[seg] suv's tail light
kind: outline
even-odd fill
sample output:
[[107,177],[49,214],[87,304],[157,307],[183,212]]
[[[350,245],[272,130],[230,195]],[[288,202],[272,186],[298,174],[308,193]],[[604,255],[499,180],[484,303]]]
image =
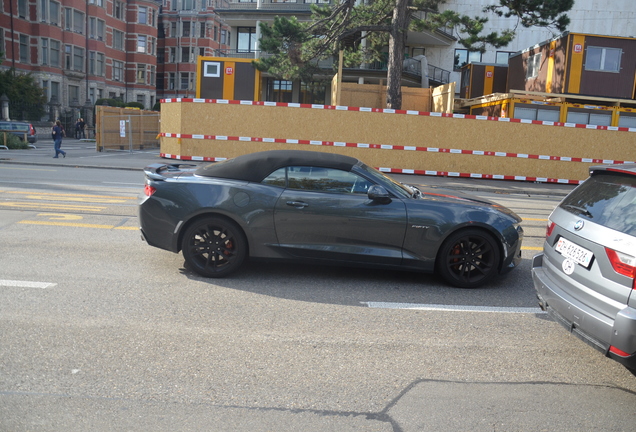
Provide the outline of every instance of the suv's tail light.
[[546,227],[546,239],[550,237],[555,227],[556,226],[554,222],[550,221],[548,221],[548,223]]
[[147,184],[146,184],[144,188],[144,192],[146,196],[151,196],[156,192],[156,188],[153,187]]
[[636,290],[636,257],[622,253],[606,247],[606,253],[615,272],[628,277],[632,279],[632,287]]

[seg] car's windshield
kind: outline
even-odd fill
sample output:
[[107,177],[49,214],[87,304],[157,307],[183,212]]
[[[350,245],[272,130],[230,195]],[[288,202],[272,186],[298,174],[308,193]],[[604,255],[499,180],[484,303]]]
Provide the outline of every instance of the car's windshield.
[[630,176],[606,173],[595,175],[587,180],[562,201],[560,207],[569,212],[594,222],[630,235],[636,235],[636,176]]
[[415,195],[415,190],[407,185],[400,183],[389,177],[380,171],[372,167],[366,165],[362,163],[358,164],[358,166],[361,170],[370,174],[371,178],[375,179],[383,186],[396,194],[401,197],[407,198],[411,198]]

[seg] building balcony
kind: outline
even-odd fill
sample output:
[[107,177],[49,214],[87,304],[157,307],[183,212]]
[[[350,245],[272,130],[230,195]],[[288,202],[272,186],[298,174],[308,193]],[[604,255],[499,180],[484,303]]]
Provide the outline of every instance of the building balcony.
[[[259,51],[254,51],[230,49],[216,49],[214,55],[216,57],[224,57],[254,59],[267,57],[271,54]],[[387,62],[376,61],[371,63],[364,63],[357,67],[343,69],[349,75],[355,74],[357,70],[361,76],[371,73],[382,73],[386,74],[387,68]],[[446,84],[450,82],[451,71],[446,70],[430,64],[427,66],[428,78],[432,85],[437,85]],[[420,81],[422,74],[422,61],[416,58],[409,58],[404,60],[404,67],[403,74],[408,74],[416,76]],[[316,65],[323,70],[334,70],[334,59],[329,58],[318,61]]]
[[312,4],[325,6],[330,4],[330,1],[318,0],[290,0],[286,1],[266,0],[256,0],[252,1],[244,0],[216,0],[215,11],[221,14],[235,12],[260,12],[264,13],[281,12],[287,13],[302,12],[309,14],[310,10]]

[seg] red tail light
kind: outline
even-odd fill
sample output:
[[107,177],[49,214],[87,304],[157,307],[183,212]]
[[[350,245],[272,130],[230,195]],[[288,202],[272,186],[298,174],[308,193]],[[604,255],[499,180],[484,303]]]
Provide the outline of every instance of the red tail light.
[[616,272],[620,274],[628,277],[632,279],[632,287],[636,290],[636,257],[628,255],[605,247],[606,253],[613,268]]
[[610,346],[609,351],[614,354],[623,357],[628,357],[631,355],[613,346]]
[[149,185],[145,185],[144,190],[145,195],[147,196],[151,196],[156,192],[156,188],[153,187]]
[[550,237],[555,227],[555,223],[551,221],[548,221],[548,223],[546,227],[546,239]]

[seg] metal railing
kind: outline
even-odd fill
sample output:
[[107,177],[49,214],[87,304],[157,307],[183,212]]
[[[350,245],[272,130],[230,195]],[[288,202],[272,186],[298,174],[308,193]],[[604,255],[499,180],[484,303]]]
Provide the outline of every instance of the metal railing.
[[309,13],[312,4],[319,5],[329,5],[331,1],[305,0],[280,1],[268,0],[253,1],[233,0],[228,1],[224,0],[218,0],[215,9],[218,10],[268,10],[287,11],[291,12],[296,11],[303,11]]

